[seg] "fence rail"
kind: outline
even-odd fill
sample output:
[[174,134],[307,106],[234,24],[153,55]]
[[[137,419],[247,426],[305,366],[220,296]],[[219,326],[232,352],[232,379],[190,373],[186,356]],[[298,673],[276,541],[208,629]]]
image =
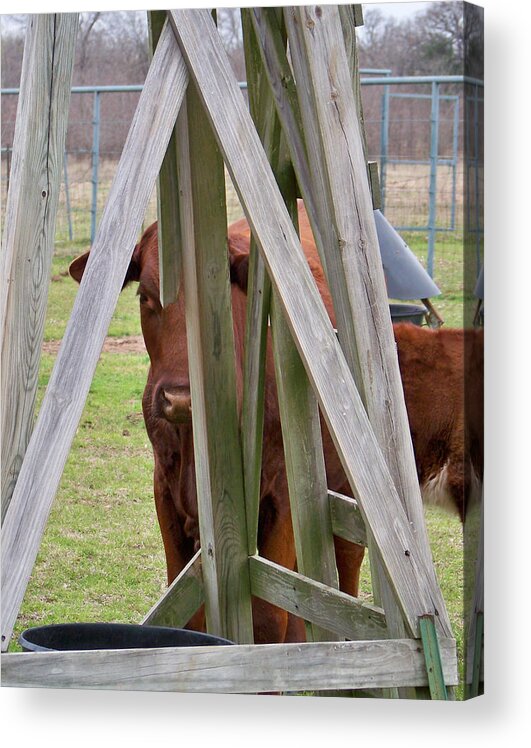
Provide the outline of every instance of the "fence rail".
[[[392,76],[390,69],[363,69],[361,81],[370,158],[379,164],[383,211],[397,229],[406,232],[423,232],[427,238],[426,264],[429,273],[433,276],[437,235],[461,232],[465,220],[476,234],[477,257],[479,262],[482,225],[480,210],[473,216],[464,214],[464,207],[481,205],[479,193],[482,145],[480,130],[483,81],[465,76]],[[65,156],[61,203],[63,220],[58,220],[58,236],[63,241],[92,242],[95,235],[99,210],[110,184],[112,172],[120,154],[120,129],[129,125],[142,85],[72,86],[72,95],[92,96],[92,108],[90,112],[78,102],[79,118],[72,112]],[[13,112],[12,120],[7,113],[2,124],[2,198],[6,195],[9,180]],[[116,94],[126,94],[132,97],[119,116],[111,118],[102,111],[102,99]],[[465,149],[466,133],[462,123],[466,117],[471,121],[471,141]],[[18,88],[3,88],[1,96],[17,96]],[[470,200],[464,192],[470,189],[476,191]],[[246,82],[240,82],[240,88],[246,89]],[[155,212],[152,206],[150,213],[154,219]]]

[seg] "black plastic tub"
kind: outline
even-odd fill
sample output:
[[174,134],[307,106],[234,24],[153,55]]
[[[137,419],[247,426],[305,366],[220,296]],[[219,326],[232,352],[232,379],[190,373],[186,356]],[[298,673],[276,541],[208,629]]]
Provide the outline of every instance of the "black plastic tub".
[[168,627],[112,623],[70,623],[66,624],[55,624],[28,629],[20,635],[19,642],[25,652],[63,651],[173,647],[183,647],[234,644],[231,641],[211,635],[193,631]]
[[425,322],[426,308],[420,305],[406,304],[390,303],[390,308],[391,318],[393,323],[406,322],[410,322],[420,326]]

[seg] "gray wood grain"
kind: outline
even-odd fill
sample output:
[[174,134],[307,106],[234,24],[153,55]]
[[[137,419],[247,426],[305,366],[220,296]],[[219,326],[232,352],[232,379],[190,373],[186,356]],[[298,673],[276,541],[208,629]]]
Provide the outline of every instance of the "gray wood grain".
[[[235,646],[92,651],[88,652],[15,653],[2,655],[2,686],[130,690],[237,693],[365,688],[378,688],[408,684],[418,686],[428,684],[422,648],[416,640],[373,641],[271,645],[245,645]],[[441,640],[441,648],[444,674],[447,685],[457,683],[454,640]]]
[[[247,517],[248,551],[251,556],[257,552],[264,417],[265,376],[266,352],[271,291],[271,283],[267,274],[264,262],[255,241],[251,235],[249,253],[243,389],[241,423],[246,513]],[[261,64],[250,16],[251,9],[242,8],[241,16],[250,111],[265,149],[269,152],[273,147],[272,141],[275,135],[275,124],[273,119],[267,81]]]
[[358,499],[366,524],[372,531],[385,563],[386,573],[394,589],[411,633],[418,633],[418,617],[426,612],[433,612],[443,603],[404,511],[355,385],[286,210],[234,76],[231,71],[216,31],[206,11],[169,11],[169,17],[219,141],[226,163],[284,309],[293,336],[306,367],[353,490]]
[[83,408],[93,375],[129,262],[188,81],[188,73],[170,28],[166,27],[157,47],[124,148],[95,240],[37,421],[2,530],[2,650],[8,646],[14,624],[33,566],[47,519]]
[[[177,164],[176,135],[174,130],[171,136],[165,156],[163,160],[157,181],[158,246],[159,260],[159,284],[161,305],[165,307],[177,300],[182,269],[179,200],[179,192],[177,176]],[[166,11],[148,11],[149,38],[152,54],[156,47],[164,25],[167,21]]]
[[382,609],[363,603],[359,600],[299,573],[288,570],[272,562],[260,557],[252,557],[250,561],[252,593],[275,605],[316,624],[323,631],[335,632],[328,641],[332,641],[340,637],[356,640],[367,639],[387,639],[388,635],[385,617]]
[[[339,587],[328,495],[318,403],[307,377],[305,369],[284,318],[278,297],[274,293],[271,309],[271,322],[276,376],[292,522],[298,569],[302,574],[336,589]],[[307,639],[315,641],[330,641],[337,637],[330,633],[334,628],[327,630],[313,624],[307,633]],[[296,216],[296,201],[293,210]]]
[[[313,181],[318,187],[319,200],[313,222],[324,226],[318,246],[332,296],[338,329],[338,336],[357,387],[366,408],[370,414],[371,387],[364,364],[371,359],[358,352],[360,344],[358,315],[363,314],[365,299],[354,299],[349,295],[349,286],[343,261],[343,251],[348,249],[336,216],[338,192],[333,192],[336,176],[333,169],[338,167],[338,175],[348,201],[356,175],[350,175],[350,183],[344,176],[350,165],[337,162],[339,155],[326,148],[326,142],[331,136],[340,138],[339,148],[346,141],[340,124],[334,129],[323,115],[329,97],[334,102],[340,97],[341,103],[346,98],[350,107],[349,116],[359,120],[361,112],[359,73],[357,69],[356,41],[351,8],[343,7],[338,10],[342,20],[342,33],[344,48],[339,44],[339,33],[337,21],[334,36],[328,32],[325,49],[321,37],[323,33],[321,22],[317,24],[318,38],[314,45],[308,42],[305,27],[307,23],[312,32],[316,29],[316,22],[309,9],[285,8],[293,64],[298,84],[298,92],[305,136],[312,145],[313,156],[310,166]],[[372,589],[375,602],[385,608],[390,632],[394,637],[402,637],[406,635],[401,612],[396,603],[391,585],[386,581],[378,551],[369,531],[367,542],[369,549]],[[336,69],[327,84],[319,75],[331,65],[335,68],[335,57],[338,53],[344,58],[348,55],[349,76],[347,81],[343,71],[343,89],[338,89]],[[363,166],[357,158],[353,165],[363,179]],[[354,97],[354,108],[349,96],[351,84]],[[363,145],[363,130],[360,123],[359,134]],[[337,250],[340,240],[344,247],[342,252]],[[331,164],[332,156],[337,159]]]
[[[450,634],[450,626],[434,573],[430,556],[395,347],[367,177],[367,164],[353,16],[350,8],[326,7],[321,14],[309,7],[286,10],[293,61],[307,140],[311,139],[318,157],[312,163],[314,177],[320,185],[320,221],[326,216],[328,231],[324,233],[323,251],[337,319],[338,335],[401,501],[415,530],[438,609],[444,619],[441,630]],[[392,582],[385,577],[378,544],[370,531],[368,537],[373,593],[376,601],[384,607],[391,635],[398,638],[407,634],[396,599]]]
[[261,56],[263,67],[268,79],[277,113],[287,140],[293,166],[297,175],[297,180],[309,214],[313,216],[316,212],[316,197],[309,167],[308,156],[302,125],[302,121],[294,78],[287,55],[285,40],[283,39],[279,19],[278,9],[268,8],[253,8],[248,11],[256,34],[258,50]]
[[[309,383],[305,370],[275,294],[272,299],[270,317],[278,396],[293,530],[298,568],[301,573],[335,588],[339,586],[327,493],[327,484],[317,400]],[[253,26],[248,29],[255,52],[254,59],[262,84],[262,90],[256,91],[254,75],[248,83],[250,94],[259,95],[259,103],[264,119],[258,122],[258,129],[268,158],[294,224],[297,229],[297,185],[287,149],[282,147],[280,126],[271,91],[259,52]],[[310,622],[306,627],[307,641],[332,641],[338,636]],[[271,14],[282,22],[282,11],[271,9]]]
[[367,545],[367,535],[365,525],[358,504],[355,499],[351,498],[330,490],[328,490],[332,526],[334,534],[348,541],[361,545]]
[[253,638],[242,457],[239,429],[234,336],[226,239],[227,233],[223,161],[195,88],[190,84],[185,107],[178,121],[177,147],[181,196],[184,282],[197,492],[207,627],[209,632],[240,643],[252,642]]
[[33,427],[34,411],[55,233],[56,214],[60,191],[76,37],[78,25],[78,13],[66,14],[36,14],[28,17],[19,99],[0,259],[1,381],[1,513],[3,522],[11,499]]
[[[329,255],[335,254],[342,262],[338,270],[345,279],[347,297],[340,301],[348,307],[352,318],[360,369],[360,391],[364,392],[367,411],[403,503],[422,543],[421,550],[431,562],[403,392],[391,324],[384,276],[379,251],[363,148],[363,141],[351,84],[351,76],[341,38],[341,26],[338,8],[330,6],[318,14],[311,8],[298,8],[295,12],[296,25],[304,45],[302,53],[309,79],[318,95],[313,97],[317,128],[324,160],[323,167],[326,177],[327,211],[329,219],[334,225],[341,252],[327,248]],[[332,97],[333,107],[327,104]]]
[[204,595],[201,564],[201,550],[198,550],[191,560],[141,621],[143,625],[147,624],[183,628],[204,602]]

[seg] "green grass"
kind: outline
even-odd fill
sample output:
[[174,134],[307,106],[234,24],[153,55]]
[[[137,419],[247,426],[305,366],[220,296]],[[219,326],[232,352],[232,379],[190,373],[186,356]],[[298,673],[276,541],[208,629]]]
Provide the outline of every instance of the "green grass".
[[[148,364],[147,355],[103,354],[101,358],[71,450],[16,627],[17,634],[28,626],[55,622],[98,621],[138,622],[165,589],[165,561],[152,496],[152,453],[145,430],[141,410],[141,400]],[[39,391],[41,397],[53,363],[53,356],[43,355]]]
[[[72,251],[72,247],[59,250],[55,255],[52,262],[52,280],[50,287],[44,337],[45,341],[59,340],[63,337],[77,291],[78,285],[68,275],[68,266],[75,257],[85,252],[87,248],[80,245],[78,251]],[[136,284],[130,284],[120,295],[109,329],[109,336],[122,337],[141,334],[138,309],[138,302],[136,298]]]
[[[441,295],[433,298],[432,302],[442,318],[447,327],[463,327],[463,319],[464,290],[463,275],[463,243],[460,238],[450,235],[439,235],[436,242],[433,279],[441,291]],[[427,267],[427,255],[428,243],[427,236],[412,232],[403,234],[404,239],[425,268]],[[411,300],[415,303],[419,300]]]
[[[146,354],[105,353],[101,356],[46,530],[15,630],[17,636],[25,627],[55,622],[86,621],[138,622],[165,590],[165,561],[152,495],[152,454],[141,414],[141,399],[149,363]],[[461,527],[458,519],[430,509],[426,518],[436,569],[461,654],[462,646],[463,553]],[[45,333],[46,341],[59,340],[63,335],[78,286],[65,274],[71,260],[87,248],[82,245],[61,244],[54,256]],[[437,251],[435,279],[444,294],[434,302],[449,326],[462,326],[462,247],[458,240],[445,240]],[[121,294],[109,331],[110,336],[140,335],[136,288],[134,283]],[[42,358],[38,399],[40,403],[53,364],[54,356],[45,353]],[[362,596],[368,600],[371,595],[368,562],[364,562],[362,576]],[[420,235],[404,237],[422,259],[426,244]]]

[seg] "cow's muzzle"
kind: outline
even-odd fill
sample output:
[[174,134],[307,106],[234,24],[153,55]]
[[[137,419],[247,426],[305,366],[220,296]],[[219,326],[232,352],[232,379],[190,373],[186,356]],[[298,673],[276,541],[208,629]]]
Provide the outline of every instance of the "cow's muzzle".
[[159,391],[159,405],[160,411],[164,418],[173,423],[182,423],[190,421],[191,417],[191,397],[189,388],[181,387],[161,387]]

